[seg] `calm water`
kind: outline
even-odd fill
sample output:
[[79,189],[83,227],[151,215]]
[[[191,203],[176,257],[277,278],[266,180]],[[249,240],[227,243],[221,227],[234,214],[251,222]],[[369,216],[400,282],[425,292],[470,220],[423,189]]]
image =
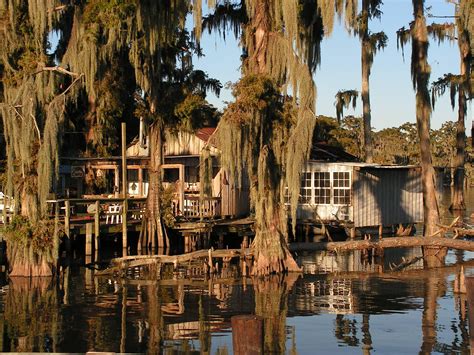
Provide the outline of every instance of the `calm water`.
[[402,272],[391,272],[389,266],[421,255],[420,249],[404,250],[386,250],[382,257],[359,251],[345,254],[323,252],[313,253],[301,253],[296,257],[304,267],[304,273],[298,276],[277,277],[261,280],[239,277],[237,267],[230,264],[219,278],[197,277],[193,280],[184,279],[181,274],[170,275],[171,279],[157,280],[144,274],[132,273],[127,280],[118,278],[94,277],[94,271],[82,267],[80,261],[71,262],[59,280],[41,279],[0,279],[0,351],[35,351],[75,352],[98,351],[163,353],[168,354],[189,353],[232,354],[232,339],[231,316],[243,314],[256,314],[264,318],[264,333],[265,353],[315,354],[343,353],[386,354],[442,353],[469,353],[469,334],[465,295],[456,293],[457,278],[463,265],[464,272],[474,274],[474,253],[450,252],[447,257],[447,267],[425,270],[422,261],[416,262]]

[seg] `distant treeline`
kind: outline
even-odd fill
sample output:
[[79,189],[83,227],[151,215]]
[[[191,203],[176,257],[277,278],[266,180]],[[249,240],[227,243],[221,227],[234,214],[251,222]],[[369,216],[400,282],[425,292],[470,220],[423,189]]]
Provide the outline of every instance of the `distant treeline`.
[[[374,150],[373,155],[374,163],[383,164],[419,164],[420,155],[419,146],[419,140],[415,123],[407,122],[398,127],[387,128],[377,131],[372,130],[372,135]],[[326,116],[318,116],[318,122],[314,134],[314,141],[323,141],[342,148],[353,155],[363,160],[364,149],[362,135],[362,127],[363,121],[362,117],[346,116],[339,121],[335,118]],[[447,121],[438,129],[431,129],[431,142],[433,165],[437,167],[449,168],[454,166],[454,160],[456,153],[456,123],[452,121]],[[470,182],[474,182],[474,170],[471,165],[473,154],[470,136],[467,140],[465,169]]]

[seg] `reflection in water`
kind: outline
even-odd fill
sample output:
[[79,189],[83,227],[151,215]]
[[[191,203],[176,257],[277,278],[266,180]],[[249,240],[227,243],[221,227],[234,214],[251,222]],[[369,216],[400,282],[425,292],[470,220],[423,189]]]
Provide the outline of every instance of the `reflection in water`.
[[[209,278],[204,274],[196,272],[192,280],[183,278],[180,272],[168,272],[167,279],[157,280],[156,276],[131,273],[128,279],[95,278],[92,271],[73,265],[64,269],[60,279],[13,279],[2,287],[0,294],[0,351],[37,351],[76,352],[95,351],[204,354],[232,354],[231,316],[254,313],[264,319],[264,353],[312,353],[316,344],[322,353],[336,352],[342,348],[366,354],[377,353],[433,353],[469,352],[469,336],[465,294],[459,294],[459,282],[455,278],[462,272],[459,264],[436,269],[423,269],[423,262],[414,263],[401,272],[390,272],[390,266],[420,254],[422,250],[406,250],[388,250],[382,255],[371,257],[357,251],[345,254],[322,252],[301,254],[298,259],[305,264],[305,274],[262,278],[243,278],[237,274],[237,265],[227,265],[222,276]],[[474,272],[472,254],[448,253],[447,261],[463,263],[466,273]],[[405,340],[401,342],[392,342],[394,337]]]
[[51,278],[46,277],[27,278],[23,277],[10,278],[9,288],[4,299],[3,330],[5,333],[3,337],[4,342],[2,351],[25,352],[50,352],[57,351],[56,345],[58,342],[58,328],[61,324],[58,306],[58,292]]

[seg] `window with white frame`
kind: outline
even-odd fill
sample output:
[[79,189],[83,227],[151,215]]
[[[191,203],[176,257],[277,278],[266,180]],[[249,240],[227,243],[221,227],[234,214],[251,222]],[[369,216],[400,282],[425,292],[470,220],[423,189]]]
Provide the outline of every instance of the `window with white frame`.
[[331,204],[331,184],[330,177],[331,177],[329,172],[314,172],[314,182],[315,200],[315,204]]
[[351,172],[333,172],[333,203],[336,205],[349,205],[351,201],[350,173]]
[[310,172],[303,172],[301,176],[301,181],[300,192],[299,203],[305,204],[309,204],[311,203],[312,191],[312,173]]

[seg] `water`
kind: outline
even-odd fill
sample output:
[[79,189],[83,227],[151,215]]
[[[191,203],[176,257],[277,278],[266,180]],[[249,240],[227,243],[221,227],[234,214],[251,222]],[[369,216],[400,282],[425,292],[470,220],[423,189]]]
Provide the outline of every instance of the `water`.
[[245,314],[256,314],[264,318],[264,333],[265,353],[314,354],[354,354],[470,353],[466,295],[455,293],[456,280],[463,266],[466,273],[474,273],[474,253],[449,251],[445,268],[424,270],[422,261],[417,261],[402,272],[390,272],[390,266],[420,255],[421,251],[416,249],[386,250],[383,256],[360,251],[343,254],[326,252],[300,253],[297,261],[305,267],[301,276],[274,277],[264,280],[239,277],[236,265],[229,265],[221,277],[210,278],[200,277],[193,280],[183,279],[180,274],[171,275],[169,280],[157,280],[134,271],[127,279],[94,276],[94,271],[84,268],[78,260],[65,268],[60,279],[22,279],[6,280],[4,274],[0,280],[0,351],[84,352],[89,351],[162,353],[169,354],[190,354],[197,353],[222,354],[233,353],[231,316]]

